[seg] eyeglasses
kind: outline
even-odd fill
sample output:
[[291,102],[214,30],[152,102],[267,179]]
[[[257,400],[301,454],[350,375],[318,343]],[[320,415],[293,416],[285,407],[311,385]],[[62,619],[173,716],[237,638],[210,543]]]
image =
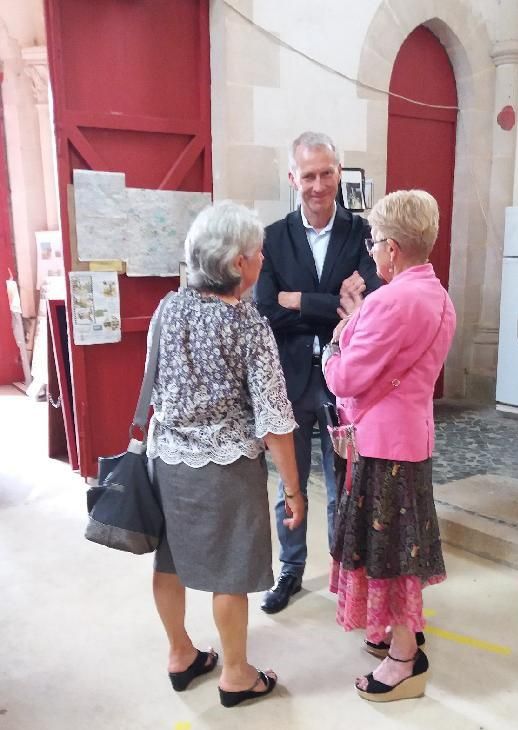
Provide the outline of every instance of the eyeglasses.
[[388,239],[388,238],[376,240],[370,238],[365,239],[365,244],[369,255],[372,257],[373,253],[373,249],[376,244],[382,243],[386,242],[390,240],[394,242],[398,248],[400,248],[399,243],[393,239]]

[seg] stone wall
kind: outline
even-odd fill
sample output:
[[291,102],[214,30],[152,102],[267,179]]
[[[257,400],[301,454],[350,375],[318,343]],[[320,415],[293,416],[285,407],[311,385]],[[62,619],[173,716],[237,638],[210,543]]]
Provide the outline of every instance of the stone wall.
[[388,91],[394,60],[406,36],[420,24],[427,26],[443,44],[451,61],[456,78],[460,110],[457,135],[451,253],[450,290],[458,315],[458,330],[446,368],[445,395],[490,401],[494,398],[497,353],[501,260],[505,206],[513,203],[513,187],[518,191],[515,169],[516,126],[505,130],[496,118],[504,106],[518,107],[518,70],[515,46],[518,42],[518,3],[512,0],[365,0],[353,5],[336,0],[316,4],[307,0],[212,0],[212,81],[214,172],[215,198],[233,197],[257,208],[266,224],[286,214],[290,206],[287,166],[289,142],[304,129],[324,130],[334,138],[345,166],[362,166],[374,183],[374,198],[379,198],[385,191],[388,108],[388,95],[360,87],[354,80]]
[[8,170],[11,192],[12,224],[18,279],[24,317],[30,318],[36,315],[36,256],[35,231],[58,228],[58,220],[52,158],[48,102],[48,73],[42,0],[26,0],[19,2],[0,0],[0,61],[3,72],[3,82],[1,88],[5,125]]

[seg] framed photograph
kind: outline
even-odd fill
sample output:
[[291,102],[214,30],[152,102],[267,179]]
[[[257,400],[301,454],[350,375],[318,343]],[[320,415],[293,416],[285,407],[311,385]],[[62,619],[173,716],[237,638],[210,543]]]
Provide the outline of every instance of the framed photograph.
[[365,193],[365,176],[364,169],[360,168],[342,168],[341,180],[344,203],[345,208],[356,212],[360,212],[366,210]]
[[366,209],[370,210],[373,205],[374,196],[373,179],[365,179],[364,196]]

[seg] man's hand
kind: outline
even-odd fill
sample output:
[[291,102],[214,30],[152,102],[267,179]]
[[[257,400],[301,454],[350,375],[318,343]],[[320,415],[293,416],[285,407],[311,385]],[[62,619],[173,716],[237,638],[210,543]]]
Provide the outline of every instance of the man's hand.
[[301,304],[301,292],[287,292],[281,291],[278,295],[278,301],[279,305],[287,309],[295,310],[299,311]]
[[363,300],[363,293],[366,288],[364,280],[356,270],[352,275],[343,281],[340,290],[340,306],[338,310],[339,317],[342,317],[353,314],[360,307]]

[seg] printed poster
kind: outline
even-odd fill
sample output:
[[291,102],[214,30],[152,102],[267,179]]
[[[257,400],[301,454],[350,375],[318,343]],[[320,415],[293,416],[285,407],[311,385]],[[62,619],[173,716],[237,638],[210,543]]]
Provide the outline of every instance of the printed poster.
[[70,279],[74,344],[80,345],[112,343],[121,341],[121,326],[119,290],[117,272],[69,272]]

